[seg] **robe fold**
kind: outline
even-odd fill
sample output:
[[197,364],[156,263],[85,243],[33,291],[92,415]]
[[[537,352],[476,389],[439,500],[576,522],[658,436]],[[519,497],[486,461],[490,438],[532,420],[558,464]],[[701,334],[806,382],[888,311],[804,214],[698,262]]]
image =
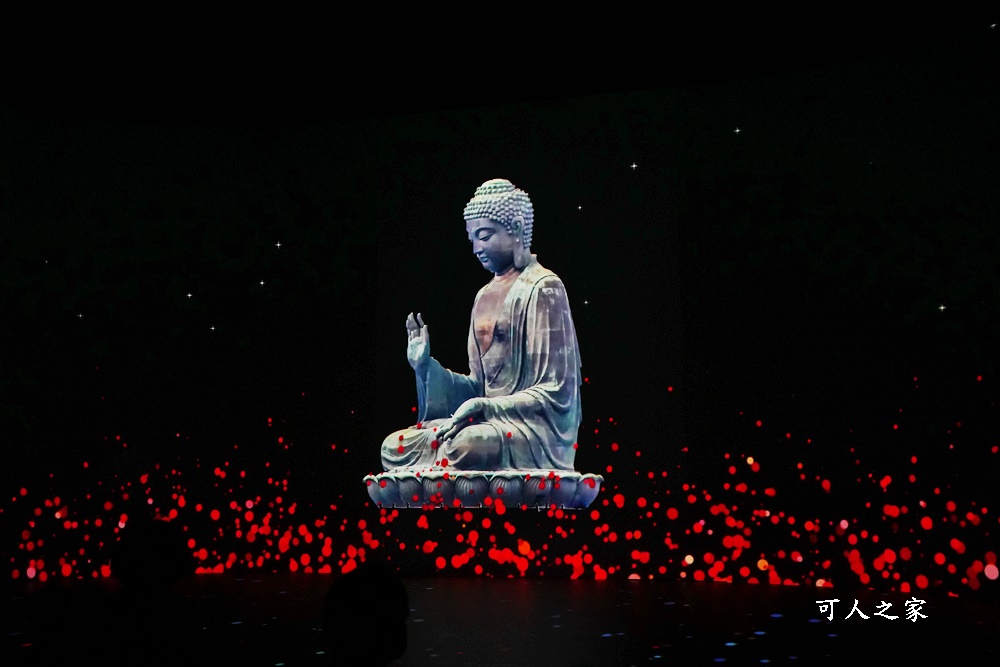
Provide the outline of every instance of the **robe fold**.
[[[431,358],[424,374],[416,377],[420,424],[388,435],[382,446],[382,466],[387,470],[441,466],[469,470],[534,469],[573,470],[577,434],[582,417],[580,395],[580,353],[565,287],[557,275],[533,260],[512,284],[499,313],[490,346],[482,351],[475,334],[474,309],[468,337],[469,375],[455,373]],[[485,397],[489,405],[474,422],[464,427],[451,439],[439,445],[434,438],[434,429],[445,422],[467,399]],[[477,305],[486,290],[485,285],[476,296]]]

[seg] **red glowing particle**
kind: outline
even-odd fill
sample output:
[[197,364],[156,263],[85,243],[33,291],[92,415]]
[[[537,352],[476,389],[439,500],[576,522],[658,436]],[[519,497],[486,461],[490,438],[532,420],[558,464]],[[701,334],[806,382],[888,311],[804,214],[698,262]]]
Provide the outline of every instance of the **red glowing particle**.
[[666,514],[669,519],[673,520],[677,519],[679,513],[676,508],[671,507],[667,510]]
[[221,516],[219,510],[215,509],[213,509],[210,514],[212,520],[219,520],[220,516]]
[[931,518],[926,516],[921,519],[920,523],[922,528],[926,530],[931,530],[933,526],[933,522]]
[[441,463],[441,467],[447,467],[448,465],[448,459],[446,458],[442,458]]
[[613,495],[613,501],[618,508],[623,508],[625,500],[624,495],[620,493]]
[[952,538],[950,541],[950,545],[952,549],[956,551],[957,553],[962,554],[965,552],[965,546],[963,542],[956,538]]
[[756,422],[756,426],[759,427],[763,426],[762,425],[762,421],[761,420],[757,420]]
[[446,559],[442,555],[436,558],[435,564],[438,569],[443,569],[446,567],[447,563]]
[[512,432],[508,431],[506,434],[507,439],[508,438],[512,438]]
[[890,517],[894,517],[894,518],[899,516],[899,509],[896,505],[886,504],[883,509],[884,514]]
[[887,475],[880,481],[880,485],[884,491],[891,482],[891,476]]
[[425,554],[430,554],[437,546],[439,544],[430,540],[428,540],[423,544],[422,549]]
[[435,450],[438,448],[439,444],[438,440],[436,439],[431,442],[431,448]]
[[928,580],[926,576],[922,574],[917,575],[915,582],[918,588],[922,589],[927,588],[928,584]]

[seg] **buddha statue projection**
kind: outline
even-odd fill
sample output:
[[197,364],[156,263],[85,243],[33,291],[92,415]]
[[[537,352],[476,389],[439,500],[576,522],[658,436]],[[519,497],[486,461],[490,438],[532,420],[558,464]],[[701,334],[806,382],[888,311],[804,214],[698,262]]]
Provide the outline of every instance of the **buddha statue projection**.
[[573,470],[581,417],[581,358],[565,286],[556,274],[542,266],[530,251],[533,228],[533,209],[528,195],[503,178],[483,183],[464,209],[466,229],[475,258],[494,276],[477,294],[472,310],[468,340],[469,372],[465,375],[445,368],[431,356],[428,327],[420,313],[406,317],[407,357],[416,375],[419,423],[390,434],[381,445],[381,460],[385,473],[365,477],[371,499],[385,507],[474,506],[500,501],[508,505],[586,507],[596,497],[604,478]]

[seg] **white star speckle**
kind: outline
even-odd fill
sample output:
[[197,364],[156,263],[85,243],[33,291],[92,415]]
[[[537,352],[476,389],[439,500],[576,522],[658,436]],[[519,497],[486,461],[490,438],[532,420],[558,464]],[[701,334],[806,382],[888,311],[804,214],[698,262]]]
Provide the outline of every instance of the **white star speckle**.
[[946,307],[943,304],[938,307],[939,311],[944,311]]
[[215,331],[216,328],[213,326],[211,326],[210,329],[211,331]]
[[582,206],[578,206],[578,210],[582,210]]
[[81,313],[77,315],[78,319],[81,319],[85,316]]
[[582,303],[584,303],[584,305],[588,305],[589,301],[586,300]]
[[280,249],[280,248],[282,244],[279,241],[277,244],[276,242],[276,247]]
[[633,170],[636,169],[637,166],[634,162],[633,164],[632,162],[631,167]]
[[259,284],[260,284],[262,287],[265,283],[262,279]]
[[190,299],[193,295],[190,293],[189,293],[185,296]]
[[734,133],[739,134],[741,132],[740,128],[737,127],[734,131]]

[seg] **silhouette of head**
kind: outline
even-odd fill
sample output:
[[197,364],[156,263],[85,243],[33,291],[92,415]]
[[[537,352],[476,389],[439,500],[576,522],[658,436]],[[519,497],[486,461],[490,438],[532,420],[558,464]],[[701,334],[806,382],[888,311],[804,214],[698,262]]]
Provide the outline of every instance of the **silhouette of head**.
[[194,573],[194,563],[182,530],[177,524],[166,521],[137,519],[132,521],[123,529],[119,541],[113,548],[111,560],[112,573],[124,586],[138,588],[167,588],[178,579]]
[[337,578],[332,584],[324,600],[323,619],[331,660],[334,664],[376,666],[383,666],[402,656],[407,647],[407,632],[405,622],[409,612],[408,595],[398,575],[387,566],[376,563],[364,563],[352,571]]

